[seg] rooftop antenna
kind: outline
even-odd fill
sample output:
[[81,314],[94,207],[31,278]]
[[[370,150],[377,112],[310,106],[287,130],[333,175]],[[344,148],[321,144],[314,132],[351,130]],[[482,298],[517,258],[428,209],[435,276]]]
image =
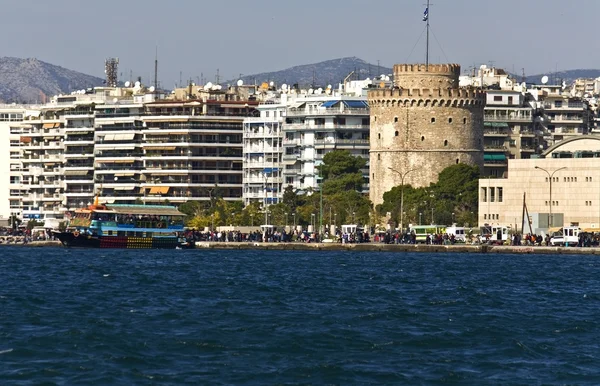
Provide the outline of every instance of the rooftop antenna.
[[154,86],[156,90],[158,87],[158,48],[156,47],[154,72]]
[[216,78],[216,84],[219,84],[220,79],[219,70],[217,67]]
[[178,87],[181,87],[182,85],[182,71],[180,71],[180,74]]
[[526,83],[525,69],[523,67],[522,70],[522,83]]

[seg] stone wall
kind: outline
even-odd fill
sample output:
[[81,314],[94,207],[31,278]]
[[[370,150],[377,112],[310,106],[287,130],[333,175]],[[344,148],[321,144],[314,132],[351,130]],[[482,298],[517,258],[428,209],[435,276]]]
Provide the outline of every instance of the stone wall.
[[460,66],[453,64],[447,65],[429,65],[429,71],[425,71],[425,65],[394,65],[395,89],[376,89],[369,92],[368,96],[371,116],[370,127],[370,198],[375,205],[383,203],[383,194],[401,183],[401,175],[412,169],[404,178],[404,184],[416,187],[427,186],[438,179],[438,174],[448,166],[459,163],[483,166],[483,109],[486,97],[480,90],[470,89],[458,89],[458,76],[460,72]]

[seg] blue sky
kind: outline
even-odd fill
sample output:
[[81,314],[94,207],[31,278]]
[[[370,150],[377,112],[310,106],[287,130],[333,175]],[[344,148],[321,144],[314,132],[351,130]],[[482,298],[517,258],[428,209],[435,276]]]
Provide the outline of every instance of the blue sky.
[[[195,0],[105,0],[96,2],[81,0],[6,0],[2,6],[0,56],[31,57],[93,75],[102,76],[105,57],[119,57],[122,78],[141,76],[146,81],[153,76],[155,48],[159,55],[159,79],[164,87],[170,88],[181,79],[196,79],[201,76],[213,82],[218,68],[222,80],[245,75],[354,55],[375,64],[390,66],[396,63],[425,62],[425,24],[422,20],[426,0],[344,0],[295,0],[223,0],[217,1]],[[595,26],[600,15],[600,0],[431,0],[430,62],[460,62],[464,71],[473,65],[490,64],[520,73],[533,74],[580,68],[600,68],[600,52],[597,48]]]

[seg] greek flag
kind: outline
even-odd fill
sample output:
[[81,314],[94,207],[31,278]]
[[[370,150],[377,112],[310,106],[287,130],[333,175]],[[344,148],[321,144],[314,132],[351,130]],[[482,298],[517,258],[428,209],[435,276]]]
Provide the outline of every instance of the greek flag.
[[428,19],[428,7],[427,7],[424,12],[423,17],[423,21],[427,21]]

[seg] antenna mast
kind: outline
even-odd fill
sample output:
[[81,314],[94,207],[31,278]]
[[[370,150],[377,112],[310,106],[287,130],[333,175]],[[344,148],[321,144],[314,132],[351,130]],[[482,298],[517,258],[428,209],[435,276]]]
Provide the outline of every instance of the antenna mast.
[[154,74],[154,86],[157,91],[158,88],[158,66],[158,59],[157,46],[156,49],[155,59]]

